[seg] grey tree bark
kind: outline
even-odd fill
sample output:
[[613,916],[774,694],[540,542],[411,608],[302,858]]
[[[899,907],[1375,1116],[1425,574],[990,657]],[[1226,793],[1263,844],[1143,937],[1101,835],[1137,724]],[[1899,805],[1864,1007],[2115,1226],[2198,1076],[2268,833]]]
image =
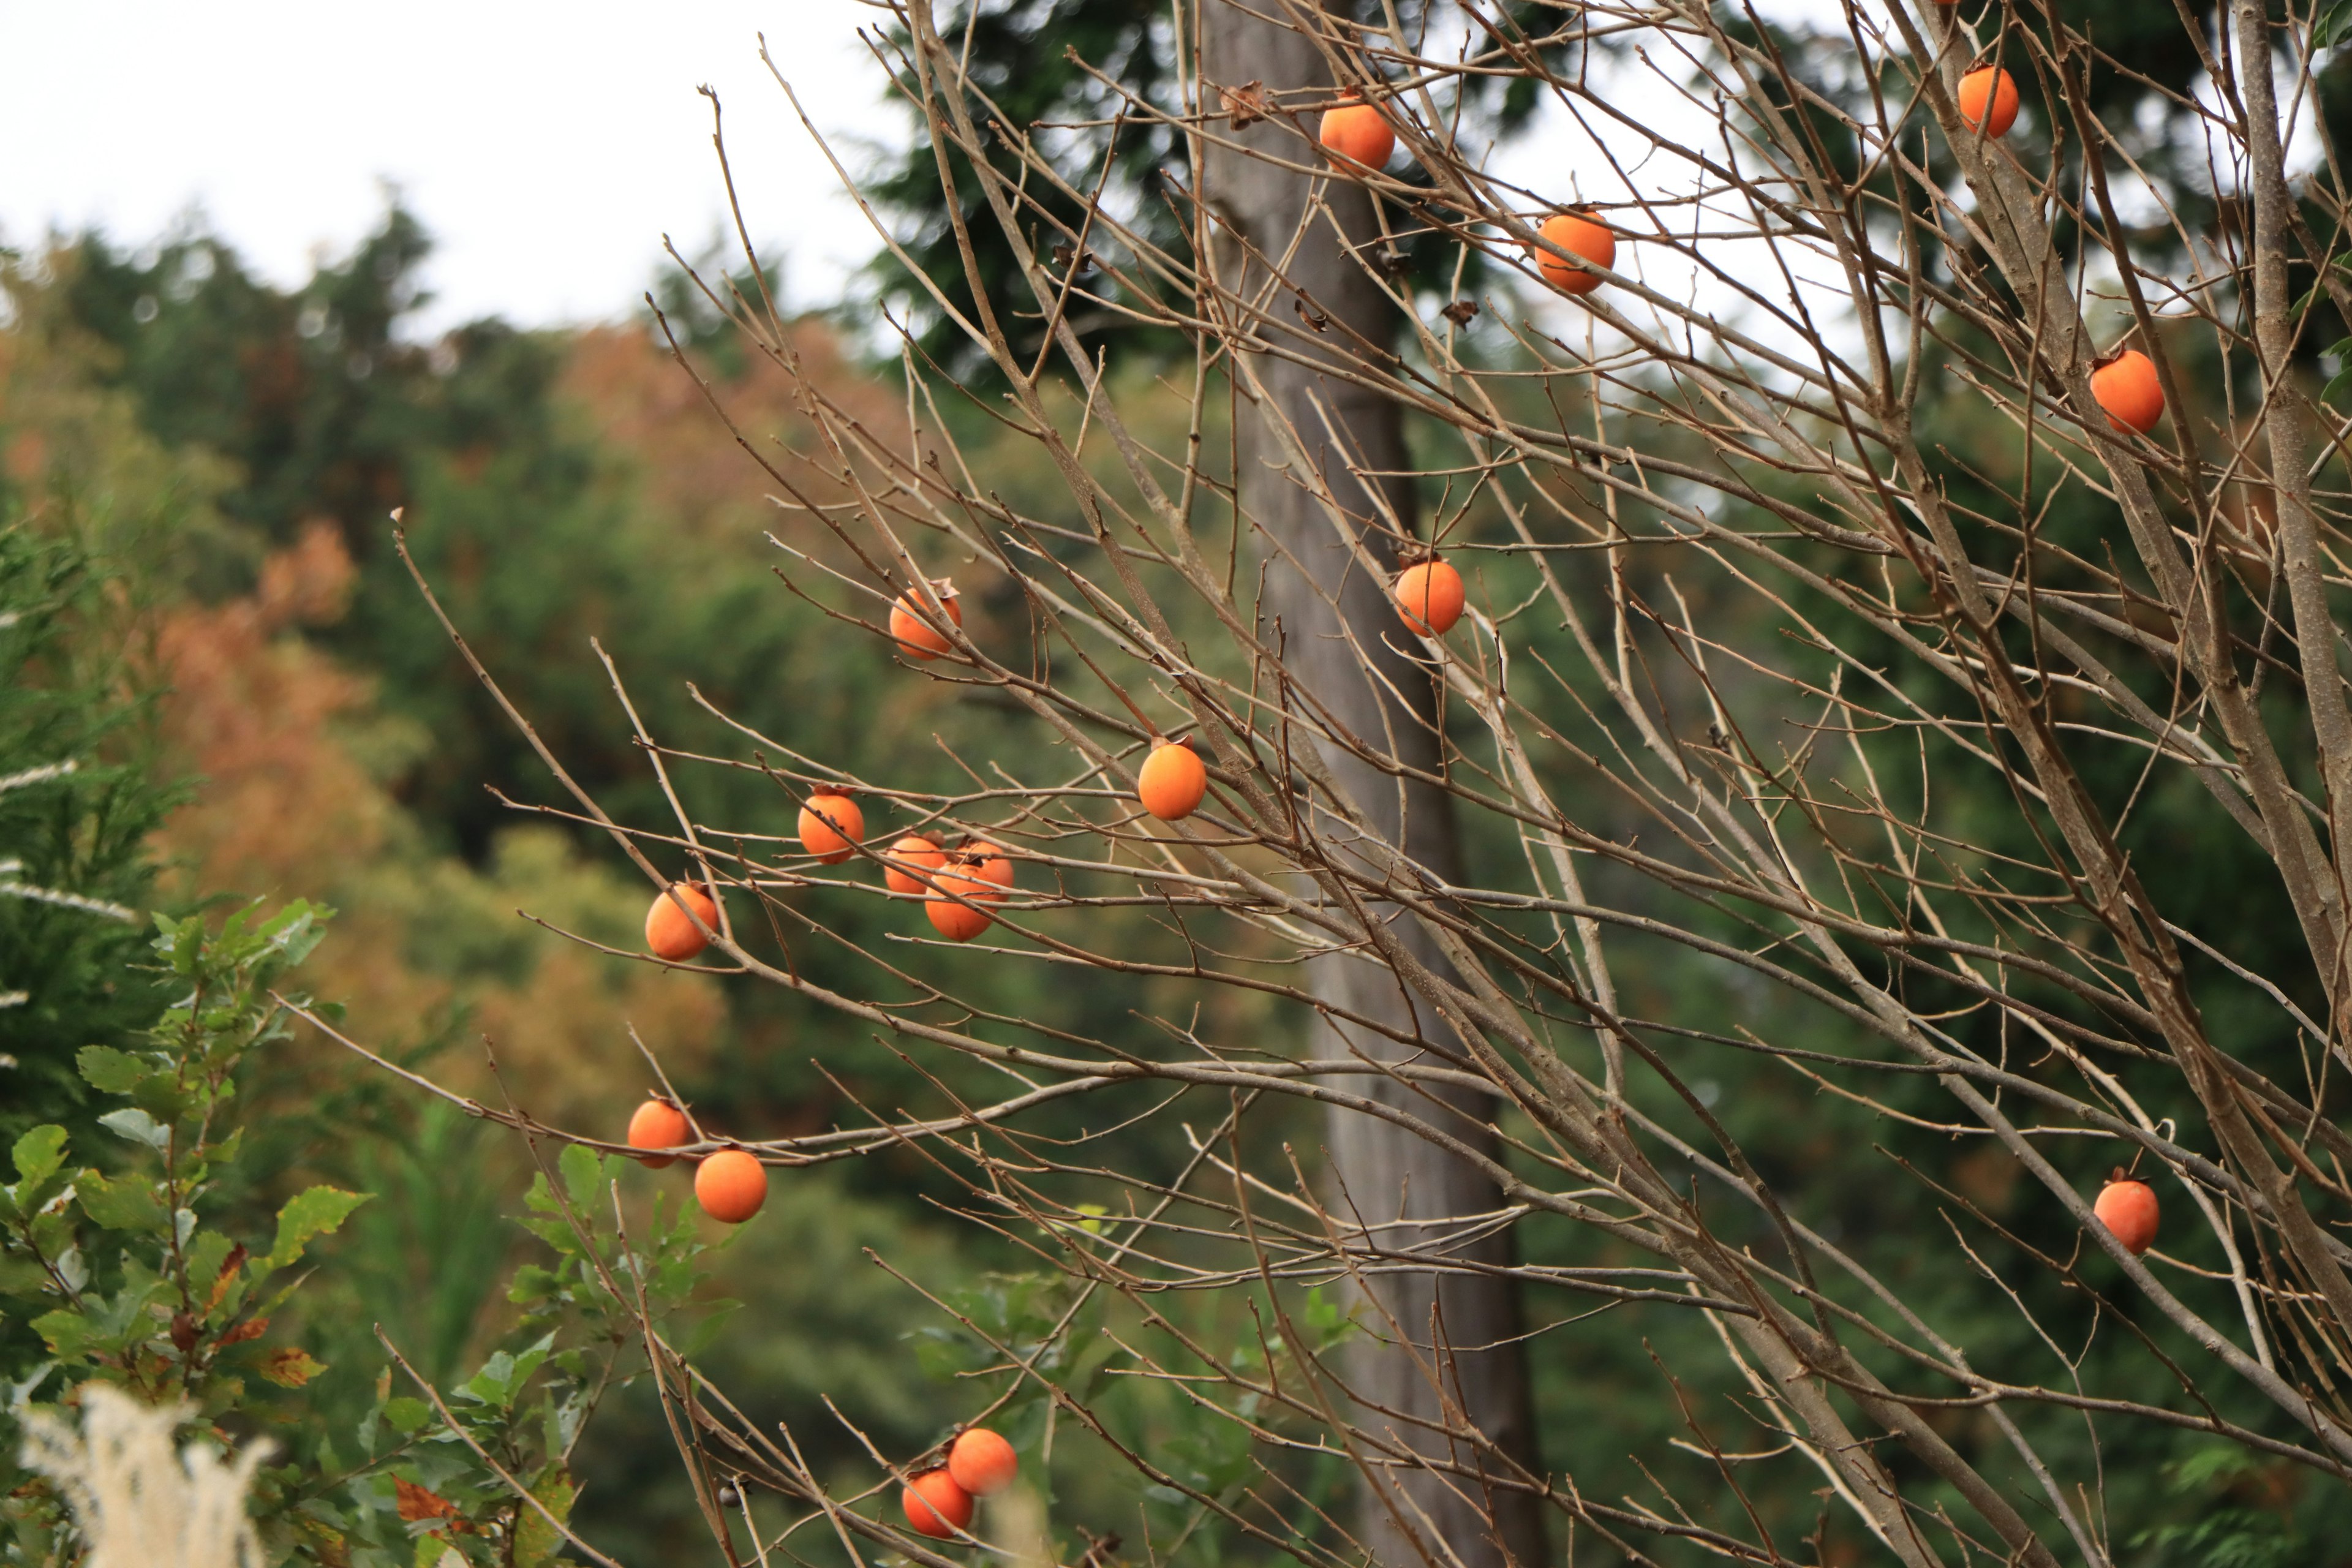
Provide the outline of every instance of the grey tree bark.
[[[1259,353],[1249,363],[1266,400],[1235,399],[1238,500],[1263,548],[1260,622],[1284,650],[1289,678],[1359,739],[1417,770],[1438,768],[1437,690],[1429,670],[1412,660],[1382,576],[1364,567],[1333,520],[1333,504],[1386,572],[1396,553],[1380,510],[1410,531],[1417,512],[1398,406],[1313,368]],[[1409,1468],[1361,1486],[1356,1513],[1360,1539],[1385,1568],[1533,1568],[1545,1555],[1540,1506],[1530,1495],[1486,1484],[1496,1466],[1443,1432],[1467,1420],[1530,1473],[1538,1474],[1520,1333],[1522,1317],[1513,1282],[1484,1275],[1408,1273],[1379,1277],[1341,1366],[1360,1401],[1359,1423],[1411,1448],[1438,1468]],[[1379,234],[1370,195],[1353,180],[1314,178],[1211,145],[1200,179],[1217,232],[1211,258],[1225,287],[1249,298],[1269,282],[1269,258],[1282,273],[1261,334],[1328,365],[1337,344],[1392,342],[1399,323],[1364,264]],[[1361,1219],[1368,1241],[1391,1250],[1426,1249],[1484,1264],[1507,1263],[1515,1251],[1509,1230],[1477,1223],[1501,1207],[1497,1189],[1478,1170],[1381,1120],[1336,1110],[1326,1130],[1336,1215]],[[1220,89],[1258,83],[1280,103],[1331,95],[1333,72],[1313,40],[1276,22],[1283,0],[1204,0],[1201,19],[1202,94],[1213,112]],[[1322,745],[1320,759],[1379,835],[1443,878],[1454,879],[1460,857],[1447,797],[1423,784],[1406,786],[1339,746]],[[1314,961],[1311,984],[1318,999],[1458,1050],[1445,1027],[1384,968],[1343,952]],[[1493,1111],[1484,1096],[1454,1093],[1448,1116],[1423,1090],[1379,1079],[1381,1097],[1472,1133]],[[1307,152],[1284,123],[1271,120],[1223,136],[1296,163]],[[1409,1055],[1392,1042],[1328,1022],[1327,1047],[1392,1062]],[[1444,973],[1445,965],[1425,936],[1399,928],[1423,962]],[[1347,825],[1318,816],[1318,830],[1345,836]],[[1378,496],[1356,472],[1385,473]]]

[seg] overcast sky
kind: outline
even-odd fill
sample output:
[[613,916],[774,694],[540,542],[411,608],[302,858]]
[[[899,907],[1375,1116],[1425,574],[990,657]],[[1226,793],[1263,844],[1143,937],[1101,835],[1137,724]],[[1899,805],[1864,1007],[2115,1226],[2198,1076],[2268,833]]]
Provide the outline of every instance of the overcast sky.
[[854,35],[874,14],[856,0],[698,0],[659,7],[600,0],[404,0],[397,9],[320,0],[0,0],[0,241],[22,247],[53,227],[99,226],[129,242],[153,238],[193,205],[266,276],[285,284],[307,277],[313,252],[346,249],[379,218],[388,179],[441,241],[428,274],[433,326],[494,312],[537,324],[625,313],[655,274],[665,232],[690,255],[711,237],[725,211],[700,83],[717,88],[726,107],[729,149],[755,240],[782,247],[794,299],[828,302],[873,242],[757,54],[761,32],[818,125],[848,140],[905,133],[881,96],[882,76]]

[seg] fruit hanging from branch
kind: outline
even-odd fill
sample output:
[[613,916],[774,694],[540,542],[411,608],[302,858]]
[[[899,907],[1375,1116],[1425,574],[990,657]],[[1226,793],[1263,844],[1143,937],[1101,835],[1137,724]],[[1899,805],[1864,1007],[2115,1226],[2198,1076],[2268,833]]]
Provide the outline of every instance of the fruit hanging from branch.
[[908,658],[928,661],[951,650],[952,641],[936,623],[941,610],[947,620],[961,628],[963,621],[958,595],[950,578],[936,580],[931,585],[940,602],[939,611],[932,610],[918,590],[910,590],[893,604],[889,617],[889,629],[901,653]]
[[936,1539],[950,1539],[970,1523],[973,1513],[973,1497],[957,1483],[945,1468],[925,1471],[902,1489],[902,1509],[910,1527],[919,1534]]
[[2020,101],[2017,85],[2008,71],[1986,65],[1969,71],[1959,82],[1957,102],[1962,120],[1972,128],[1979,129],[1990,138],[2001,138],[2016,121]]
[[2158,1200],[2152,1189],[2145,1183],[2125,1177],[2119,1171],[2102,1190],[2094,1206],[2095,1215],[2129,1252],[2137,1256],[2147,1253],[2157,1237],[2159,1214]]
[[1164,821],[1178,821],[1189,816],[1200,805],[1208,785],[1205,766],[1188,742],[1179,741],[1158,740],[1138,775],[1138,798],[1150,816]]
[[1422,637],[1442,637],[1458,622],[1466,604],[1466,589],[1459,572],[1448,563],[1434,558],[1405,568],[1393,582],[1392,592],[1402,618],[1408,628]]
[[[1614,269],[1616,244],[1613,231],[1591,217],[1576,212],[1562,211],[1547,219],[1538,231],[1542,239],[1559,249],[1601,268]],[[1572,262],[1538,247],[1533,250],[1539,274],[1555,287],[1570,295],[1582,295],[1599,288],[1604,280],[1599,274],[1578,267]]]
[[2092,393],[2116,430],[2147,434],[2163,416],[2165,402],[2158,372],[2149,357],[2137,350],[2126,350],[2097,362],[2088,377]]
[[738,1148],[717,1152],[703,1161],[694,1179],[697,1201],[708,1215],[727,1224],[740,1224],[757,1214],[765,1202],[769,1183],[764,1166],[752,1154]]
[[996,846],[977,839],[949,856],[935,881],[939,891],[925,904],[926,915],[939,932],[951,941],[965,942],[978,935],[992,923],[992,916],[971,905],[1000,902],[1013,881],[1013,870],[1011,858]]
[[[643,1150],[667,1150],[693,1142],[689,1121],[679,1108],[667,1100],[654,1099],[642,1103],[633,1114],[627,1126],[626,1142],[633,1148]],[[639,1163],[650,1169],[665,1168],[676,1163],[676,1155],[647,1154],[639,1156]]]
[[1356,101],[1343,102],[1322,114],[1318,133],[1320,143],[1328,150],[1354,163],[1374,171],[1384,167],[1395,147],[1395,132],[1378,108],[1361,100],[1357,89],[1349,89],[1344,95]]
[[948,856],[933,839],[922,835],[908,835],[894,842],[886,859],[885,882],[890,891],[906,896],[928,892],[929,889],[923,877],[944,865]]
[[861,810],[848,795],[837,793],[826,792],[813,795],[798,814],[798,834],[803,850],[824,865],[838,864],[849,858],[863,837],[864,826]]
[[700,954],[710,940],[696,923],[698,917],[702,926],[715,932],[719,923],[717,904],[703,888],[680,881],[656,897],[647,912],[644,931],[646,948],[656,956],[671,963],[684,963]]
[[983,1427],[972,1427],[960,1434],[950,1447],[946,1469],[959,1487],[976,1497],[990,1496],[1012,1485],[1018,1470],[1017,1456],[1010,1442],[998,1434]]

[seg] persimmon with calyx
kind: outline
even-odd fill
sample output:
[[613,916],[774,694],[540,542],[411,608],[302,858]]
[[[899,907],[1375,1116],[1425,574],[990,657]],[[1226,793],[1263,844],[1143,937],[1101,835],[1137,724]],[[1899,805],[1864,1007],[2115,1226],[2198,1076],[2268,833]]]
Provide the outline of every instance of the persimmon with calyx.
[[740,1224],[752,1217],[763,1205],[769,1188],[765,1167],[751,1154],[740,1149],[728,1149],[710,1155],[702,1162],[694,1179],[697,1201],[708,1215],[727,1224]]
[[[640,1105],[630,1119],[625,1140],[632,1148],[643,1150],[668,1150],[692,1142],[693,1135],[688,1118],[678,1107],[666,1100],[651,1099]],[[640,1163],[650,1169],[665,1168],[676,1163],[676,1155],[647,1154],[637,1156]]]
[[886,886],[894,893],[911,895],[929,891],[929,887],[916,873],[934,872],[945,863],[947,855],[934,840],[922,835],[908,835],[895,842],[889,851],[888,859],[900,864],[886,864],[885,874]]
[[2093,395],[2116,430],[2147,434],[2162,417],[2166,404],[2154,362],[2137,350],[2126,350],[2095,363],[2088,380]]
[[1160,819],[1172,822],[1188,816],[1200,805],[1207,788],[1206,768],[1188,742],[1158,739],[1138,775],[1138,796],[1147,812]]
[[[928,661],[951,650],[951,638],[936,624],[938,616],[917,590],[910,590],[893,604],[889,617],[889,629],[901,653],[910,658]],[[958,597],[950,579],[939,579],[931,584],[947,620],[961,628],[963,620]]]
[[2159,1210],[2156,1194],[2147,1184],[2129,1178],[2119,1169],[2103,1188],[2093,1208],[2095,1216],[2134,1257],[2146,1253],[2153,1244],[2158,1231]]
[[992,916],[957,899],[982,905],[1001,901],[1013,881],[1013,861],[1000,847],[976,839],[950,855],[935,880],[939,891],[925,903],[926,915],[937,931],[952,942],[968,942],[992,924]]
[[1980,129],[1990,138],[2002,137],[2016,120],[2020,103],[2017,84],[2007,71],[1986,65],[1965,73],[1958,86],[1957,102],[1961,118],[1970,128]]
[[970,1523],[973,1513],[973,1498],[942,1467],[919,1475],[902,1489],[902,1509],[910,1527],[919,1534],[936,1539],[950,1538]]
[[862,838],[864,826],[861,810],[849,796],[831,791],[813,795],[798,814],[798,833],[803,850],[824,864],[837,864],[848,859]]
[[656,956],[671,963],[683,963],[698,955],[707,947],[709,939],[679,905],[681,900],[708,930],[715,931],[719,924],[718,905],[702,887],[680,881],[656,896],[649,909],[644,928],[646,948]]
[[1011,1443],[992,1430],[974,1426],[959,1435],[950,1447],[946,1468],[951,1479],[963,1489],[976,1497],[992,1495],[1010,1486],[1017,1474],[1017,1458]]
[[1447,563],[1434,558],[1406,568],[1397,577],[1391,588],[1402,619],[1417,636],[1442,637],[1459,620],[1466,603],[1465,586],[1458,571]]
[[1361,101],[1358,89],[1349,89],[1342,95],[1354,101],[1344,102],[1323,113],[1318,129],[1318,139],[1324,147],[1358,164],[1375,170],[1383,168],[1394,150],[1394,131],[1375,105]]
[[[1564,210],[1547,219],[1538,231],[1542,239],[1562,251],[1602,268],[1614,269],[1616,243],[1613,231],[1588,216]],[[1570,295],[1583,295],[1600,287],[1604,279],[1540,247],[1534,250],[1539,274],[1553,286]]]

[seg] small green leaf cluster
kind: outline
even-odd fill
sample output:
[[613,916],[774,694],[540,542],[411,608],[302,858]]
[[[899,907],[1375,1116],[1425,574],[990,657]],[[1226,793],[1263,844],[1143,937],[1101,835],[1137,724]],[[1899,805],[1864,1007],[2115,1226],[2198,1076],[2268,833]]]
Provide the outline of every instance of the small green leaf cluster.
[[524,1224],[553,1249],[552,1264],[523,1264],[511,1283],[516,1325],[475,1373],[443,1394],[383,1372],[357,1431],[327,1431],[311,1384],[327,1369],[300,1342],[300,1288],[323,1265],[316,1251],[370,1196],[325,1184],[298,1190],[269,1212],[238,1197],[251,1178],[238,1070],[257,1050],[288,1037],[293,1007],[326,1012],[285,990],[286,976],[322,939],[329,911],[298,900],[270,916],[242,910],[210,931],[200,918],[159,921],[153,950],[174,996],[136,1049],[85,1047],[77,1064],[92,1090],[118,1103],[98,1120],[125,1145],[109,1169],[79,1163],[63,1126],[38,1125],[14,1143],[14,1182],[0,1186],[0,1295],[8,1319],[30,1328],[0,1342],[0,1564],[71,1564],[80,1552],[62,1501],[47,1482],[16,1471],[17,1426],[27,1408],[68,1406],[89,1382],[111,1383],[152,1404],[184,1405],[194,1432],[225,1442],[270,1441],[285,1462],[259,1472],[249,1504],[270,1560],[349,1568],[445,1568],[450,1555],[475,1568],[534,1568],[555,1559],[576,1491],[569,1458],[598,1401],[645,1371],[645,1331],[691,1298],[702,1279],[690,1217],[655,1211],[647,1237],[628,1242],[610,1196],[621,1163],[567,1147],[560,1192],[540,1177]]

